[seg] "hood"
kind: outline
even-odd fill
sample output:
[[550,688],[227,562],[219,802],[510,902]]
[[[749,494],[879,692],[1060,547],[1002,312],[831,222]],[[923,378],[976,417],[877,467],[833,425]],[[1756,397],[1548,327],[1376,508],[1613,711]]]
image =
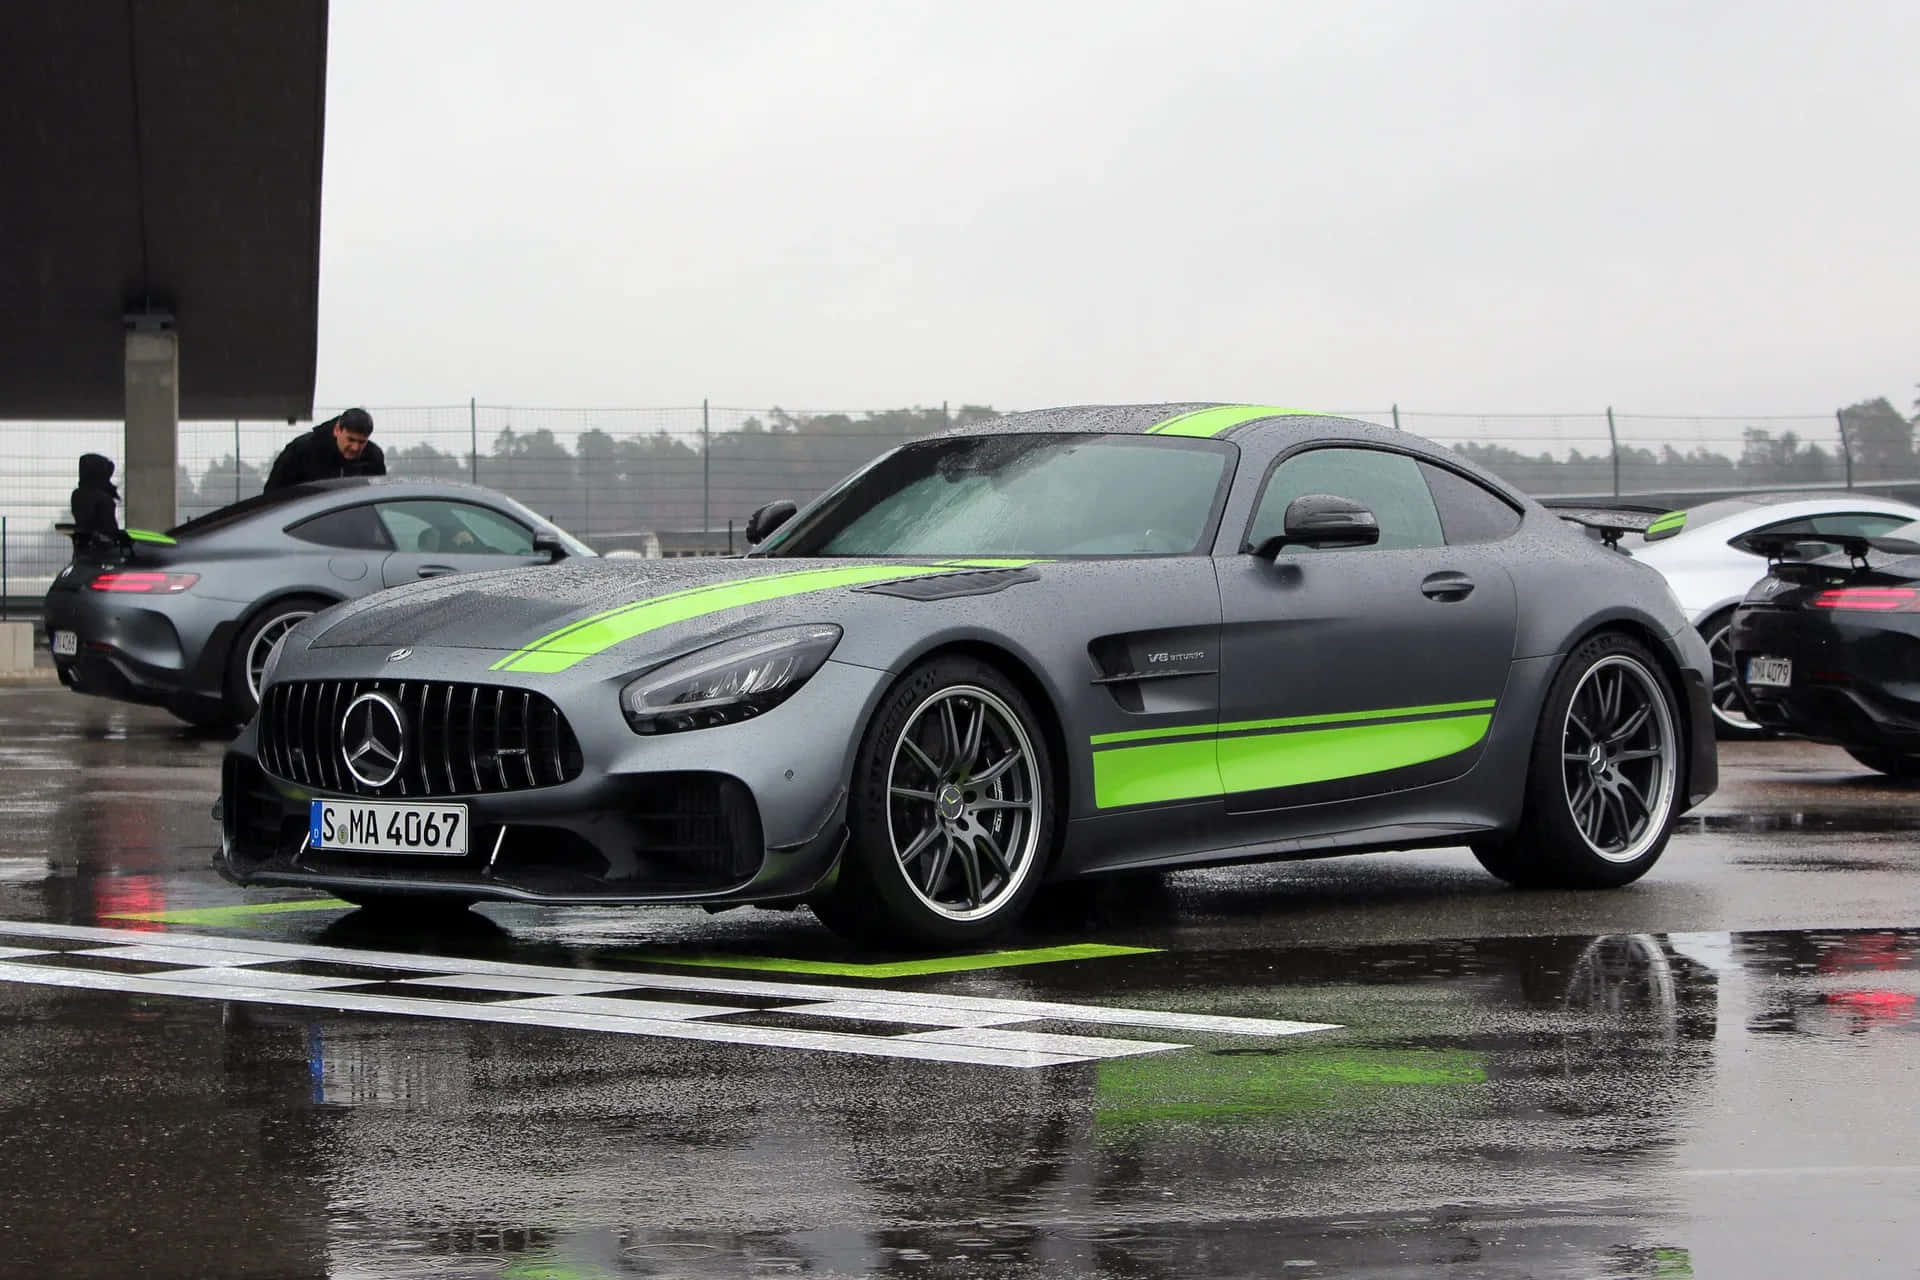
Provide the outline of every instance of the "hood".
[[555,672],[647,634],[698,620],[718,629],[747,621],[793,600],[864,585],[978,570],[965,562],[916,562],[831,559],[689,559],[662,561],[569,560],[560,564],[442,579],[383,592],[340,608],[312,646],[425,646],[492,650],[504,654],[493,669],[529,673]]
[[78,460],[78,477],[79,487],[105,490],[117,496],[117,490],[111,481],[116,465],[109,457],[95,453],[83,453]]

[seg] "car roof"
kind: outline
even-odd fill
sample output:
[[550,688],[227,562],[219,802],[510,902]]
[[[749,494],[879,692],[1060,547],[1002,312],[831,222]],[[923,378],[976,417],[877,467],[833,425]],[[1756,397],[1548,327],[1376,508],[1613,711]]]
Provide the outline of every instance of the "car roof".
[[524,505],[503,492],[465,481],[438,478],[384,476],[380,477],[350,477],[301,483],[251,497],[193,518],[168,531],[173,538],[209,533],[258,519],[296,519],[306,514],[329,510],[357,497],[363,500],[421,498],[467,499],[524,511]]
[[1851,490],[1837,491],[1789,491],[1742,494],[1714,500],[1688,509],[1688,530],[1695,530],[1730,520],[1748,520],[1762,524],[1799,516],[1848,511],[1871,511],[1892,514],[1913,513],[1920,518],[1920,508],[1900,500]]
[[1392,429],[1335,414],[1278,406],[1205,401],[1106,405],[1075,405],[1014,412],[936,433],[936,437],[1028,433],[1159,434],[1177,436],[1222,438],[1243,436],[1277,424],[1336,423],[1349,427],[1394,434]]

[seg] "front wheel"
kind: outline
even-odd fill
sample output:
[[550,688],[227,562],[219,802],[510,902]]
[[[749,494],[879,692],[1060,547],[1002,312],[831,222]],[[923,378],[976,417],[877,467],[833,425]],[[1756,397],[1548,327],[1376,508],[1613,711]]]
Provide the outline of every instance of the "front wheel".
[[1619,633],[1603,633],[1582,643],[1568,657],[1549,690],[1533,743],[1520,824],[1514,836],[1474,846],[1475,855],[1492,874],[1522,887],[1583,889],[1619,887],[1644,876],[1662,854],[1678,811],[1682,762],[1681,711],[1671,685],[1645,644]]
[[966,946],[984,941],[1016,922],[1038,887],[1057,821],[1050,759],[1038,719],[1018,689],[994,667],[970,658],[951,656],[931,660],[905,674],[883,699],[859,746],[850,797],[849,840],[834,887],[810,905],[834,931],[861,941],[921,947]]
[[1897,779],[1920,779],[1920,754],[1910,754],[1887,748],[1844,748],[1852,758],[1871,769]]

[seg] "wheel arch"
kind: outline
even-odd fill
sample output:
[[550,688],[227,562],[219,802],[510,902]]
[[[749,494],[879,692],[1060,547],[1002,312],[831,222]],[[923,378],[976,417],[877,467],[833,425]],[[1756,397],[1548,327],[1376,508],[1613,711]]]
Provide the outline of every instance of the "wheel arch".
[[297,600],[309,600],[321,602],[323,608],[342,603],[345,597],[333,592],[316,588],[299,587],[279,590],[249,606],[246,611],[235,618],[226,654],[221,655],[223,668],[240,636],[260,618],[275,606]]

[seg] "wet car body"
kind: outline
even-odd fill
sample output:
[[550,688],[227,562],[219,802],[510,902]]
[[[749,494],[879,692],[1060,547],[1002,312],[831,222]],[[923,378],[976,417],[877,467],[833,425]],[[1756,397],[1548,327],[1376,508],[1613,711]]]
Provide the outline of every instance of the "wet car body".
[[[1782,560],[1749,593],[1732,619],[1731,648],[1741,692],[1756,722],[1841,746],[1871,768],[1901,777],[1920,777],[1920,522],[1901,527],[1888,536],[1842,540],[1843,550],[1799,561]],[[1783,555],[1792,550],[1784,541],[1773,549]]]
[[[193,724],[238,726],[255,712],[258,672],[279,636],[299,620],[330,605],[425,577],[548,562],[552,553],[532,549],[537,531],[552,533],[570,555],[593,555],[516,501],[495,491],[455,481],[353,478],[298,485],[230,505],[163,533],[132,531],[121,553],[79,555],[56,576],[44,601],[44,618],[60,681],[77,692],[165,708]],[[464,535],[467,546],[442,545]]]
[[[303,623],[284,645],[257,719],[230,748],[223,777],[223,870],[239,883],[313,886],[382,906],[478,900],[810,905],[841,932],[926,944],[973,941],[1006,926],[1040,882],[1113,871],[1468,843],[1505,879],[1621,883],[1651,866],[1673,815],[1710,794],[1716,779],[1704,647],[1656,574],[1585,536],[1440,446],[1369,424],[1257,406],[1086,407],[1018,415],[903,446],[816,500],[746,560],[581,563],[401,589]],[[1557,780],[1561,763],[1536,732],[1574,651],[1664,697],[1641,718],[1666,725],[1659,815],[1619,819],[1623,857],[1565,876],[1526,848],[1529,771]],[[984,537],[974,552],[859,554],[922,519],[936,520],[955,492],[991,494],[1068,456],[1074,466],[1154,450],[1141,488],[1092,505],[1101,533],[1025,555]],[[459,806],[469,828],[458,852],[340,847],[311,823],[389,804]],[[756,644],[783,655],[825,652],[775,703],[687,716],[632,692],[726,667],[736,687],[760,680]],[[1394,503],[1419,505],[1426,542],[1270,546],[1279,518],[1356,519],[1324,490],[1345,475],[1366,492],[1401,539]],[[398,770],[369,784],[347,757],[374,739],[358,732],[356,703],[408,746]],[[1164,492],[1191,480],[1199,516],[1166,510]]]

